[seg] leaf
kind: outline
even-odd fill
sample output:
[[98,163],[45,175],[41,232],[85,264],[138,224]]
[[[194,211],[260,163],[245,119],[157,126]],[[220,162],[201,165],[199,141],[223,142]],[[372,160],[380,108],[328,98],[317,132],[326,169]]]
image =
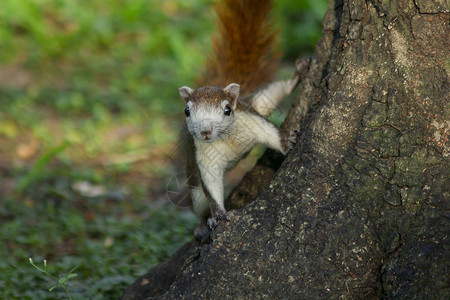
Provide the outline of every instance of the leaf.
[[71,273],[66,276],[66,280],[73,278],[78,276],[79,275],[75,273]]
[[69,271],[69,275],[70,274],[74,271],[80,266],[78,265],[76,266]]

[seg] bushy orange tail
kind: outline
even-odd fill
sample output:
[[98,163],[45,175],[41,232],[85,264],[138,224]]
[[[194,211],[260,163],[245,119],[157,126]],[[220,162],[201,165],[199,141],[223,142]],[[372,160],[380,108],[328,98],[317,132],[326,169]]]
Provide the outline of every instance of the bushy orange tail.
[[240,84],[242,93],[246,94],[263,85],[273,80],[277,69],[279,56],[274,50],[276,35],[269,17],[272,7],[272,1],[266,0],[224,0],[216,4],[215,9],[218,18],[217,22],[219,33],[213,40],[214,55],[207,61],[205,75],[200,80],[199,85],[206,85],[225,86],[232,82]]

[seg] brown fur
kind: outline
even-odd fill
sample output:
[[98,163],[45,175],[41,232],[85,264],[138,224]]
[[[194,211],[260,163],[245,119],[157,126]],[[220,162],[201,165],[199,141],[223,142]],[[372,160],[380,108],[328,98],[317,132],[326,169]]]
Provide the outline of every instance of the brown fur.
[[274,50],[276,30],[275,32],[268,17],[272,7],[272,1],[268,0],[224,0],[216,4],[215,9],[218,18],[217,25],[220,33],[213,39],[214,55],[207,61],[205,74],[198,82],[200,86],[211,85],[225,85],[234,82],[240,84],[242,96],[272,81],[278,66],[277,62],[279,56]]
[[[220,105],[223,100],[227,100],[232,104],[232,97],[227,94],[221,87],[211,86],[205,86],[207,87],[202,87],[195,90],[189,100],[195,103],[205,103],[209,104]],[[235,110],[238,111],[247,111],[247,112],[259,115],[251,106],[252,95],[249,95],[245,97],[239,97],[236,104]]]
[[209,86],[205,87],[202,87],[197,89],[193,92],[191,98],[189,99],[195,103],[205,103],[217,105],[219,106],[222,101],[226,99],[231,103],[231,97],[226,94],[221,88],[217,87],[214,87]]

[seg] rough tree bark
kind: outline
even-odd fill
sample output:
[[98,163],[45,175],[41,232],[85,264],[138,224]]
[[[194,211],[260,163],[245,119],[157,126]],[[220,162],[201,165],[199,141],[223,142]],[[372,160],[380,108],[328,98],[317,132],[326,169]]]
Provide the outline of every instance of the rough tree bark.
[[[210,298],[214,299],[275,298],[287,299],[354,298],[449,299],[450,295],[449,240],[450,167],[449,42],[449,5],[447,0],[371,0],[332,0],[323,22],[323,33],[307,76],[301,85],[298,98],[282,128],[286,131],[301,126],[301,141],[288,156],[271,182],[254,201],[242,209],[230,211],[230,222],[220,222],[209,244],[199,245],[194,242],[185,245],[166,263],[153,268],[126,291],[121,299],[143,299],[147,297],[170,299]],[[247,177],[247,182],[267,184],[264,180],[254,180],[266,173],[262,165]],[[309,113],[302,119],[307,103],[311,103]],[[241,188],[240,196],[246,195]]]

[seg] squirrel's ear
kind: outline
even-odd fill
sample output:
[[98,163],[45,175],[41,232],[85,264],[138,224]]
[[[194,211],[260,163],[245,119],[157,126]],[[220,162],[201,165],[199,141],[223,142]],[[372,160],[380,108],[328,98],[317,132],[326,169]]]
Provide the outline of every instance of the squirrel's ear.
[[186,86],[182,86],[184,87],[179,88],[179,92],[181,97],[183,98],[185,102],[189,102],[188,101],[190,97],[194,91],[194,90]]
[[224,91],[229,94],[232,98],[233,99],[233,103],[232,104],[233,108],[236,106],[237,100],[239,96],[240,85],[238,84],[232,83],[226,87],[225,86]]

